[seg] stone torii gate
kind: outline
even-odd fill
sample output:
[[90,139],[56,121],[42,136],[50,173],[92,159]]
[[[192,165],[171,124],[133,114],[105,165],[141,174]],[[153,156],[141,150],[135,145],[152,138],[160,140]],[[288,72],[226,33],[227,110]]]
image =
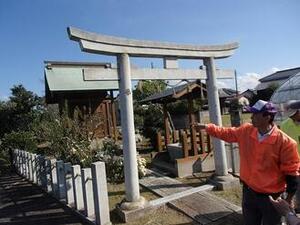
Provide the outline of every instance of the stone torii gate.
[[[224,58],[231,56],[238,47],[238,43],[233,43],[221,45],[202,46],[196,45],[188,45],[160,42],[137,40],[123,38],[103,35],[84,31],[73,27],[69,27],[68,32],[70,39],[76,41],[80,44],[81,50],[85,52],[108,55],[113,55],[117,57],[118,68],[96,69],[83,69],[84,80],[118,80],[119,84],[121,113],[121,121],[123,141],[124,164],[126,201],[123,205],[124,208],[130,209],[143,206],[143,199],[140,195],[137,165],[135,135],[133,109],[133,101],[131,87],[131,80],[136,79],[146,80],[165,79],[181,80],[184,79],[206,79],[208,93],[209,115],[212,123],[222,125],[216,78],[232,78],[235,74],[230,70],[216,70],[215,64],[214,60]],[[229,177],[227,169],[226,155],[224,142],[217,139],[213,138],[215,167],[216,167],[215,173],[218,180],[225,180]],[[137,57],[144,57],[148,58],[153,57],[164,59],[164,69],[135,69],[130,67],[130,56]],[[178,69],[178,59],[196,59],[203,60],[204,66],[202,69]]]

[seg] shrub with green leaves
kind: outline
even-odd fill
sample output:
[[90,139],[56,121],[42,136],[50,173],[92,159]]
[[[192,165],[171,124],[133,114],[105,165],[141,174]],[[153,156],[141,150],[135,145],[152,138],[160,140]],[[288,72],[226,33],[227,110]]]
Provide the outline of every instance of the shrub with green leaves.
[[[96,160],[103,161],[106,165],[106,169],[107,177],[110,182],[115,182],[115,183],[124,181],[124,158],[122,154],[122,150],[119,145],[116,144],[116,142],[110,139],[107,139],[103,140],[103,147],[99,150],[98,151],[96,155]],[[138,171],[140,177],[141,177],[145,176],[146,172],[146,160],[138,155],[137,159]]]

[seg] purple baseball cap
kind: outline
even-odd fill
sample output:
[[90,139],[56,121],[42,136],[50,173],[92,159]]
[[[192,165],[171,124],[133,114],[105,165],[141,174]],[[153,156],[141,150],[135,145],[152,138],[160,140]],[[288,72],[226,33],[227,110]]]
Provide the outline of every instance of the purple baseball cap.
[[271,114],[276,114],[277,112],[277,110],[274,104],[273,103],[261,100],[258,100],[252,107],[248,107],[245,109],[249,112],[254,113],[260,113],[267,112]]

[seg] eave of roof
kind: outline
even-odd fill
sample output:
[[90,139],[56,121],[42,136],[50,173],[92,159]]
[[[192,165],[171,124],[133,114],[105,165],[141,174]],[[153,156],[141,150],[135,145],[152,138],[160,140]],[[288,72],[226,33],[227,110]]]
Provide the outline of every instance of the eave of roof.
[[278,71],[274,73],[260,79],[258,80],[263,83],[264,82],[274,81],[281,80],[286,80],[290,77],[300,72],[300,67],[295,67],[297,68],[294,68]]
[[[197,84],[195,80],[194,82],[187,83],[182,85],[171,88],[169,88],[159,93],[154,94],[140,101],[142,103],[150,102],[155,103],[161,103],[169,101],[175,101],[178,99],[182,98],[186,95],[194,91],[196,90],[194,89],[201,89],[200,84]],[[202,84],[203,91],[206,91],[206,89],[203,85],[205,84]]]
[[52,67],[46,66],[44,71],[45,73],[45,81],[48,84],[50,92],[57,91],[74,91],[97,90],[118,90],[118,81],[85,81],[83,76],[82,67],[78,66],[72,67],[65,67],[61,66],[57,67],[56,66]]

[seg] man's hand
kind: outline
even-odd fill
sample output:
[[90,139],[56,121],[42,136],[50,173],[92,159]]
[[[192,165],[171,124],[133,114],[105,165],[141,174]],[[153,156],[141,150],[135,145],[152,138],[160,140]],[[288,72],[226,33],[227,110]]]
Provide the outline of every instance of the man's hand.
[[278,212],[283,216],[285,216],[290,212],[292,212],[292,208],[290,207],[289,203],[281,198],[280,197],[275,200],[274,200],[272,196],[269,196],[270,201]]
[[293,199],[293,195],[288,194],[288,195],[285,200],[288,204],[289,204],[290,208],[294,209],[295,207]]
[[197,123],[194,123],[190,125],[198,130],[204,130],[206,128],[206,124]]

